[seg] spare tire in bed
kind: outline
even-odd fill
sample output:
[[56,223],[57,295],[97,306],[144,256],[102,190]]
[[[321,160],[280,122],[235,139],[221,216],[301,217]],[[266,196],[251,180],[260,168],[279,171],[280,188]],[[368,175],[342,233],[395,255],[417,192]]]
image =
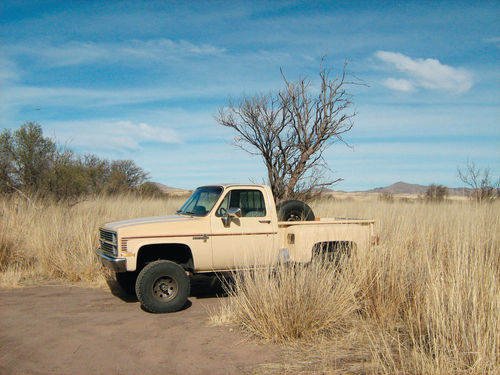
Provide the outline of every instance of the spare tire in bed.
[[301,201],[297,200],[287,200],[289,201],[284,201],[277,205],[278,221],[314,221],[315,217],[313,212],[311,208],[305,203]]

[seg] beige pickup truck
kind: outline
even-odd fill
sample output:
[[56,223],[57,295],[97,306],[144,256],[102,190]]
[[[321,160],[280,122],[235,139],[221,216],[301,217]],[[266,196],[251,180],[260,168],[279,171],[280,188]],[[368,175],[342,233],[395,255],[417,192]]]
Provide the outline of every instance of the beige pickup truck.
[[325,252],[332,255],[355,249],[369,249],[376,242],[373,220],[315,218],[310,207],[299,201],[286,201],[276,207],[271,190],[267,185],[230,184],[224,185],[204,186],[197,189],[177,212],[171,216],[144,218],[104,224],[100,229],[100,246],[98,253],[101,263],[115,272],[119,284],[126,290],[134,291],[145,309],[151,312],[159,313],[176,311],[184,306],[190,293],[190,275],[200,273],[215,273],[274,264],[281,261],[310,262],[314,256]]

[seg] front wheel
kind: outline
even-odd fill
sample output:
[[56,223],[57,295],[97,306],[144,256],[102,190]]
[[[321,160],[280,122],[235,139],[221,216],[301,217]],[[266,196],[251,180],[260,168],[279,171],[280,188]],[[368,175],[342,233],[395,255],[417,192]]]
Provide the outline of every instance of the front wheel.
[[166,313],[180,310],[185,304],[190,292],[190,283],[189,278],[182,267],[173,262],[165,260],[159,260],[149,264],[142,269],[137,279],[136,286],[136,294],[143,307],[148,311],[154,313]]

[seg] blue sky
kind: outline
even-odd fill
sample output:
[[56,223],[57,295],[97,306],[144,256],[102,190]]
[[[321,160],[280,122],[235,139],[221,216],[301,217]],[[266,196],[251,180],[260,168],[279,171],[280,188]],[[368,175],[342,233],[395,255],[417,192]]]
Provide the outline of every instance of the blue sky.
[[262,181],[266,171],[259,157],[253,157],[232,146],[233,132],[216,124],[214,117],[218,108],[226,105],[229,98],[268,92],[282,87],[280,67],[291,80],[301,75],[316,79],[321,55],[327,55],[327,66],[338,73],[345,60],[349,61],[348,70],[370,85],[352,88],[356,110],[355,127],[346,137],[352,148],[337,143],[326,152],[325,157],[334,177],[344,179],[335,189],[359,190],[388,185],[401,180],[411,183],[459,186],[456,167],[465,165],[468,158],[481,167],[489,167],[494,177],[500,174],[500,2],[467,2],[364,2],[346,1],[324,2],[160,2],[117,2],[5,1],[0,3],[0,128],[16,129],[26,121],[36,121],[42,125],[45,134],[81,153],[90,152],[109,159],[132,159],[149,172],[152,180],[176,187],[191,188],[208,183]]

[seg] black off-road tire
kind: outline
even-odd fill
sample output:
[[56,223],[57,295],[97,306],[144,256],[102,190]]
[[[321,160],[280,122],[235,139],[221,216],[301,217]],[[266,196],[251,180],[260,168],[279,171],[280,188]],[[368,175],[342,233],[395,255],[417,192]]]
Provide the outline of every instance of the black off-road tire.
[[190,282],[189,277],[181,266],[171,261],[163,260],[158,260],[147,265],[142,269],[138,276],[136,283],[136,294],[144,309],[153,313],[165,313],[178,311],[185,305],[190,292]]
[[135,287],[138,274],[137,272],[121,272],[115,274],[116,278],[116,280],[122,291],[129,295],[133,295],[134,296],[136,294]]
[[295,200],[289,200],[281,203],[277,205],[278,219],[280,221],[315,221],[315,216],[311,208],[305,203],[301,201]]

